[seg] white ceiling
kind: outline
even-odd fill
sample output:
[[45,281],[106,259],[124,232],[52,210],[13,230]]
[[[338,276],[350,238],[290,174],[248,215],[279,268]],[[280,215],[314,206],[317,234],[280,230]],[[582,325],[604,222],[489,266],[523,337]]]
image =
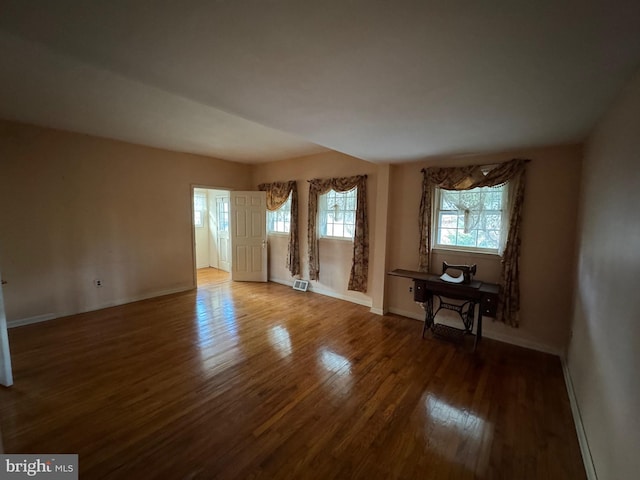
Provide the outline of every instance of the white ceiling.
[[636,0],[448,0],[438,1],[368,0],[220,0],[216,1],[158,0],[0,0],[0,117],[166,148],[252,163],[312,154],[329,148],[374,162],[414,160],[434,155],[468,153],[582,141],[640,62],[640,3]]

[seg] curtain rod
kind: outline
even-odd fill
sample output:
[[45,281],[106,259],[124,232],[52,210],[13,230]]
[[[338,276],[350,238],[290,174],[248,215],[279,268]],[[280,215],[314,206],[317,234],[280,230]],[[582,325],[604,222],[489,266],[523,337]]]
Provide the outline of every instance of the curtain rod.
[[[529,159],[524,159],[525,164],[526,163],[530,163],[532,161]],[[423,174],[426,170],[426,168],[422,168],[421,171]],[[450,168],[448,167],[436,167],[439,168]],[[500,165],[498,164],[490,164],[493,165]],[[503,162],[501,163],[505,163],[507,162]]]
[[[360,175],[358,176],[363,176],[364,178],[368,178],[368,175],[366,174],[364,175]],[[310,183],[314,180],[307,180],[308,183]]]

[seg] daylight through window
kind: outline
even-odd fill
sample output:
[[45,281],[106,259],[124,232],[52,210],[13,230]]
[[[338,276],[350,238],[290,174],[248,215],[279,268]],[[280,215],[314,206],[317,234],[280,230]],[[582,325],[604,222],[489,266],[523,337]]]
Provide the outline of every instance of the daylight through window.
[[278,209],[274,211],[268,211],[268,233],[290,233],[291,215],[291,193],[289,196],[285,203]]
[[500,247],[503,232],[506,227],[505,223],[506,195],[507,187],[503,185],[498,187],[484,187],[461,191],[436,189],[436,210],[435,214],[436,232],[435,247],[461,249],[474,249],[483,251],[498,252]]
[[357,201],[357,187],[345,192],[338,192],[331,190],[319,197],[319,203],[320,237],[354,238]]
[[216,199],[217,209],[217,213],[218,231],[222,231],[229,232],[229,218],[230,214],[229,209],[229,197],[219,197]]
[[207,198],[206,194],[200,193],[194,193],[194,227],[204,227],[204,217],[206,213],[206,206]]

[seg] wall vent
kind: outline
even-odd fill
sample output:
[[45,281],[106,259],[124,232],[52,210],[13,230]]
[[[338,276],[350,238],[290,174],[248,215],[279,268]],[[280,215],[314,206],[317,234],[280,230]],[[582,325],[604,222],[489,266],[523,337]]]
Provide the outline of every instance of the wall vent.
[[294,290],[304,291],[306,292],[307,291],[309,282],[305,280],[300,280],[296,279],[294,282],[293,287]]

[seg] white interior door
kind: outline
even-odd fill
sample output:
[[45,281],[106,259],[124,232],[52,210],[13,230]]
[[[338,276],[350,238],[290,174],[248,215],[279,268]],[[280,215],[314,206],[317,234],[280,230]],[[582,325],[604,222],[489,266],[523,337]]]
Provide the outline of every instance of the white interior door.
[[218,264],[219,269],[229,272],[231,269],[231,247],[229,230],[230,214],[230,204],[229,193],[225,195],[220,195],[216,196],[217,228]]
[[11,361],[6,320],[3,296],[2,288],[1,275],[0,276],[0,384],[8,387],[13,384],[12,368]]
[[252,191],[238,192],[232,191],[230,195],[230,207],[231,213],[230,217],[232,258],[232,281],[247,281],[266,282],[268,278],[267,271],[267,249],[266,212],[266,192],[256,192]]

